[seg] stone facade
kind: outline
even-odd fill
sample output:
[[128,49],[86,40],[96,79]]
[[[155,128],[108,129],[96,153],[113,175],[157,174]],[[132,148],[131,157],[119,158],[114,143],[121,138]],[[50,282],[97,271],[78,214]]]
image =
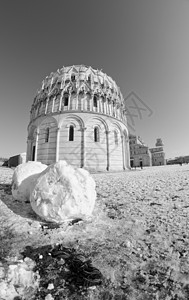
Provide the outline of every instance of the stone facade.
[[118,86],[112,79],[101,71],[82,65],[75,65],[77,66],[65,67],[45,78],[40,89],[35,97],[30,114],[30,122],[28,126],[27,153],[27,160],[39,161],[48,165],[60,160],[65,160],[70,164],[76,167],[80,167],[95,171],[114,170],[124,170],[130,167],[129,142],[126,114],[126,110],[123,97]]
[[152,166],[166,165],[164,164],[166,164],[165,153],[163,147],[164,146],[162,142],[161,138],[157,138],[156,143],[154,148],[150,148],[150,151],[152,155]]
[[131,168],[136,167],[151,166],[151,152],[150,152],[148,147],[142,140],[139,136],[134,136],[136,135],[129,134],[130,153],[130,164]]

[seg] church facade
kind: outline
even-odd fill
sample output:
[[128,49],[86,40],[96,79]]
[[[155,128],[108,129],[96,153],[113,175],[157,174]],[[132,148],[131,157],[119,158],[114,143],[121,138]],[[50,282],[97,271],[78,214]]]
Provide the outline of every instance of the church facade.
[[156,143],[154,148],[150,148],[145,144],[141,138],[141,137],[131,134],[129,134],[130,155],[130,164],[131,168],[136,167],[155,166],[166,165],[165,154],[163,147],[164,146],[162,142],[161,138],[157,138]]
[[82,65],[74,65],[76,66],[65,67],[45,78],[40,89],[35,97],[30,114],[30,121],[28,127],[27,150],[27,161],[39,161],[48,165],[60,160],[65,160],[75,167],[81,167],[93,171],[125,170],[130,167],[129,138],[126,115],[126,110],[123,97],[119,88],[113,79],[105,74],[101,71]]
[[151,152],[149,151],[149,147],[145,144],[141,138],[141,137],[131,134],[129,134],[130,153],[130,164],[131,168],[136,167],[150,166],[152,165],[152,161]]

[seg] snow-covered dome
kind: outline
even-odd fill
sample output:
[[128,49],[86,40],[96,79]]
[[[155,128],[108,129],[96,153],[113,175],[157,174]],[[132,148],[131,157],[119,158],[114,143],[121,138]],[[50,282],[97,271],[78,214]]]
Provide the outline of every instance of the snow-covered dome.
[[[62,110],[62,106],[65,106],[63,102],[67,102],[68,96],[72,95],[72,97],[69,97],[70,102],[69,108],[73,110],[80,110],[83,108],[79,105],[75,106],[77,105],[71,103],[75,101],[74,95],[78,95],[87,94],[94,98],[97,104],[100,97],[104,102],[107,101],[115,107],[119,108],[122,107],[124,111],[124,106],[123,97],[121,93],[120,89],[112,78],[100,70],[96,70],[90,67],[83,65],[76,65],[72,66],[64,67],[63,68],[52,73],[43,80],[41,87],[38,91],[37,95],[34,99],[32,107],[32,119],[36,117],[36,109],[37,111],[37,116],[44,113],[48,111],[50,105],[50,111],[56,112]],[[61,97],[65,99],[58,106],[54,105]],[[43,103],[48,100],[48,101],[42,110]],[[115,118],[119,116],[114,115]],[[121,114],[119,119],[122,118]],[[89,106],[87,110],[90,110]]]

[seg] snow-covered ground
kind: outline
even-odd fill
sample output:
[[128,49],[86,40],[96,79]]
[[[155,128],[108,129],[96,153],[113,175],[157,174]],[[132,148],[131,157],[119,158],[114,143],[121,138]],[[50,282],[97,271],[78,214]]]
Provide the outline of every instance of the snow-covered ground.
[[[166,166],[153,167],[117,173],[92,174],[96,182],[97,198],[93,219],[77,223],[72,226],[63,223],[59,228],[44,230],[42,222],[32,210],[29,203],[24,204],[14,200],[11,195],[10,186],[13,170],[1,167],[0,172],[0,237],[2,241],[0,248],[3,257],[10,256],[18,256],[25,246],[30,245],[34,247],[51,244],[62,243],[69,247],[73,247],[90,257],[93,263],[102,273],[107,282],[107,290],[98,288],[90,292],[96,294],[96,299],[104,299],[103,293],[122,296],[127,293],[131,299],[187,299],[189,294],[189,185],[189,165]],[[176,294],[179,298],[174,298]]]

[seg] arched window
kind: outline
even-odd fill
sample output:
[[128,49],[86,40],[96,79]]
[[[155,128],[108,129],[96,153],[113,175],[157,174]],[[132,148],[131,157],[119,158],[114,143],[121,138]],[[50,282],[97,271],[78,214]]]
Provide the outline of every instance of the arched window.
[[46,128],[45,137],[45,141],[46,143],[49,142],[49,128]]
[[68,94],[65,94],[64,97],[64,106],[68,106],[69,97]]
[[71,80],[72,82],[76,80],[75,75],[73,73],[71,76]]
[[72,125],[70,125],[69,130],[69,141],[74,141],[74,126]]
[[94,141],[96,142],[100,142],[100,136],[99,129],[100,128],[96,127],[94,129]]
[[95,94],[93,98],[93,103],[94,107],[98,108],[97,107],[97,96]]
[[114,132],[114,139],[115,145],[118,145],[118,134],[116,130]]

